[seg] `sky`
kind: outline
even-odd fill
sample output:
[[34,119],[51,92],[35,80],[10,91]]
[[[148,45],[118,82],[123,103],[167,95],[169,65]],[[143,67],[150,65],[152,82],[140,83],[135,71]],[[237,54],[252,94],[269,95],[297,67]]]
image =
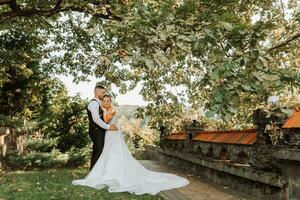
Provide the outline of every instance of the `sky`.
[[[79,93],[82,98],[92,99],[94,96],[93,91],[96,83],[100,81],[95,78],[96,77],[88,77],[90,78],[90,82],[80,82],[77,84],[73,83],[73,77],[71,76],[59,75],[55,76],[60,79],[65,85],[67,89],[69,97],[70,96],[74,96]],[[143,97],[138,93],[140,92],[142,88],[142,84],[138,83],[135,89],[125,94],[124,95],[119,93],[117,87],[113,87],[112,89],[115,94],[117,94],[117,96],[115,100],[119,105],[131,105],[146,106],[147,102],[143,100]],[[180,86],[176,87],[166,86],[167,90],[171,92],[176,95],[183,94],[185,89],[185,88]],[[185,94],[185,98],[187,98],[186,96]]]
[[[77,84],[73,83],[73,77],[71,76],[66,76],[60,75],[56,77],[58,78],[66,85],[68,92],[69,95],[72,96],[76,95],[78,92],[82,98],[86,98],[91,99],[94,97],[93,91],[96,83],[98,82],[96,78],[92,77],[90,78],[91,82],[81,82]],[[147,105],[147,104],[139,93],[142,87],[141,85],[138,85],[134,90],[127,93],[128,94],[122,95],[117,92],[117,88],[113,88],[113,93],[114,91],[117,95],[117,96],[115,100],[119,105],[136,105],[143,106]]]

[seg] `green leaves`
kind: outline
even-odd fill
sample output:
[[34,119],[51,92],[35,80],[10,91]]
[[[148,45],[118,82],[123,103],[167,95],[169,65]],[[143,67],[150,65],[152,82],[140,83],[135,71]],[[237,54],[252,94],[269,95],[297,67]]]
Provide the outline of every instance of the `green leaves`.
[[221,22],[221,25],[228,31],[234,30],[233,29],[233,25],[231,23],[225,22]]
[[254,90],[250,87],[252,86],[246,85],[241,85],[241,87],[247,92],[252,91]]
[[[141,81],[143,87],[141,93],[146,101],[151,102],[147,108],[154,121],[162,121],[165,116],[173,120],[178,119],[172,113],[176,106],[183,110],[187,103],[193,107],[204,107],[211,117],[215,114],[228,120],[238,117],[242,120],[249,120],[248,115],[252,109],[260,105],[269,94],[278,93],[283,96],[299,92],[299,45],[294,39],[285,41],[285,38],[293,38],[299,28],[299,11],[290,7],[291,16],[289,20],[283,18],[275,4],[270,4],[270,1],[250,1],[241,3],[212,1],[208,5],[207,1],[184,1],[179,3],[175,0],[165,1],[111,1],[107,4],[103,4],[96,1],[83,1],[73,0],[59,5],[69,11],[51,17],[43,16],[30,17],[25,19],[21,18],[10,24],[1,24],[1,51],[0,58],[5,61],[9,60],[23,76],[29,78],[38,73],[26,65],[32,61],[42,62],[41,71],[46,74],[69,74],[74,76],[76,81],[85,80],[88,76],[93,75],[111,85],[116,85],[124,93],[135,87],[137,83]],[[11,32],[9,37],[3,33],[17,28],[27,34],[27,44]],[[7,79],[5,70],[8,64],[1,64],[0,77],[0,87],[5,83],[2,78]],[[3,48],[6,42],[19,41],[13,45],[16,49]],[[24,1],[24,6],[37,7],[37,1]],[[44,2],[39,4],[40,8],[51,8],[55,6]],[[179,94],[169,91],[184,88]],[[27,45],[26,52],[18,46]],[[256,21],[252,16],[261,16]],[[161,113],[156,117],[155,112]]]

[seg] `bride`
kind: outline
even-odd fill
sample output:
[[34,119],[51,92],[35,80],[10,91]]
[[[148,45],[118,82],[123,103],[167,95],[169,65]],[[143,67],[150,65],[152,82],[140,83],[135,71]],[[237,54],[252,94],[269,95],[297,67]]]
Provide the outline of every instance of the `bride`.
[[116,124],[118,128],[118,131],[113,131],[107,130],[105,137],[105,142],[102,154],[97,161],[94,166],[84,179],[75,180],[71,181],[73,185],[79,185],[88,186],[97,189],[101,189],[107,186],[109,192],[129,192],[137,195],[148,194],[154,195],[161,191],[176,188],[183,187],[189,184],[188,180],[173,174],[153,171],[147,169],[131,155],[124,140],[123,134],[120,130],[117,120],[116,113],[112,106],[111,96],[107,95],[104,95],[102,105],[104,121],[110,124]]

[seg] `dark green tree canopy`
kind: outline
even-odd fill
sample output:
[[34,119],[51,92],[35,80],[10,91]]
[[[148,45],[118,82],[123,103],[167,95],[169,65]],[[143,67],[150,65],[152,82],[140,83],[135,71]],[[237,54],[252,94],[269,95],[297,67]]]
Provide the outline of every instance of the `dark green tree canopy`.
[[[91,75],[99,78],[108,84],[114,84],[119,87],[122,93],[132,89],[140,82],[143,86],[141,93],[145,100],[149,102],[148,114],[154,116],[154,125],[166,118],[175,119],[179,116],[185,104],[189,103],[193,108],[204,107],[210,117],[217,114],[226,120],[231,120],[232,116],[250,121],[248,117],[240,113],[249,113],[255,107],[266,101],[267,96],[274,94],[285,96],[293,95],[299,91],[299,70],[300,6],[298,0],[259,1],[255,0],[245,1],[207,1],[179,0],[127,0],[105,1],[90,0],[86,1],[72,0],[54,0],[50,1],[38,0],[0,0],[0,36],[4,38],[4,33],[12,29],[18,28],[33,38],[31,42],[36,45],[41,61],[41,72],[48,74],[62,73],[74,75],[76,81],[84,80]],[[174,94],[169,88],[184,88],[180,94]],[[1,60],[1,67],[8,65]],[[5,72],[1,71],[1,77],[5,76]]]

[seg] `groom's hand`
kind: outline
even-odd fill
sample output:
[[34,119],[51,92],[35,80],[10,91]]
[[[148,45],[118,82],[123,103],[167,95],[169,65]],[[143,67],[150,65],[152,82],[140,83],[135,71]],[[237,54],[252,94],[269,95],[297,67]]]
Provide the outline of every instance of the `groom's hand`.
[[118,129],[115,124],[114,124],[110,125],[109,131],[110,130],[114,131],[118,130]]

